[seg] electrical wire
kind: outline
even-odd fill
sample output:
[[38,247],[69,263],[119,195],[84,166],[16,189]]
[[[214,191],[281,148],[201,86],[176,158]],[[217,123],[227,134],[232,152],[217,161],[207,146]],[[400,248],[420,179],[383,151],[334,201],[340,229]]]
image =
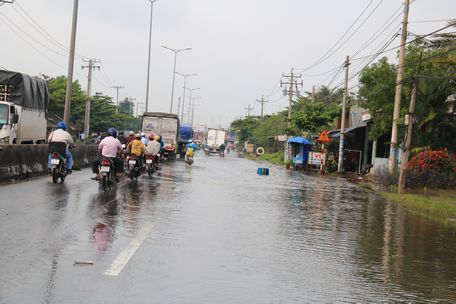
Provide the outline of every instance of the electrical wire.
[[368,4],[358,16],[355,20],[340,38],[330,47],[328,51],[327,51],[316,61],[311,65],[307,67],[302,69],[297,70],[304,71],[308,70],[324,61],[326,56],[338,45],[341,40],[345,38],[345,37],[355,25],[358,21],[363,15],[373,2],[375,0],[371,0]]
[[65,70],[66,68],[53,60],[53,59],[49,57],[24,38],[24,37],[19,34],[19,32],[14,29],[11,25],[7,23],[4,19],[0,18],[0,19],[6,26],[10,28],[13,33],[14,33],[21,39],[37,52],[44,57],[57,66]]
[[[60,42],[56,39],[50,34],[21,6],[18,0],[15,3],[19,8],[36,26],[35,26],[25,17],[13,6],[13,9],[33,27],[33,28],[47,39],[56,46],[65,51],[69,53],[69,48]],[[75,53],[76,56],[80,58],[87,58],[87,57],[77,53]]]
[[[377,5],[370,13],[361,23],[351,34],[348,38],[343,41],[337,48],[331,51],[325,53],[325,55],[323,56],[316,62],[310,66],[302,70],[304,71],[308,70],[325,61],[331,57],[333,55],[352,38],[367,21],[378,8],[383,1],[384,0],[380,0],[380,1]],[[364,12],[360,15],[364,14]]]
[[0,15],[4,18],[1,18],[7,21],[19,30],[24,34],[47,50],[61,56],[67,57],[67,55],[60,53],[60,52],[53,49],[52,49],[35,38],[26,32],[19,26],[1,12],[0,11]]

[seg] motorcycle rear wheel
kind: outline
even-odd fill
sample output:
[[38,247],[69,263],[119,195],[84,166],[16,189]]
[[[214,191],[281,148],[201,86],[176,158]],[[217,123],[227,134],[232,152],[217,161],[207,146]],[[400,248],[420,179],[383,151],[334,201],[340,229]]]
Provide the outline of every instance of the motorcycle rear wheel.
[[53,168],[52,171],[52,179],[54,184],[56,184],[58,181],[58,170],[57,168]]

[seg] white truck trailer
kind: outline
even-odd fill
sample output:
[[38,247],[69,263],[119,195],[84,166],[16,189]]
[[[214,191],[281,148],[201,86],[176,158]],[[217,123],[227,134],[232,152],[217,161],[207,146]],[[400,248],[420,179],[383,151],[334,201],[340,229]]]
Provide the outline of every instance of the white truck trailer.
[[47,85],[45,81],[41,79],[31,77],[25,74],[15,72],[0,70],[0,144],[37,144],[46,142],[47,126],[47,110],[49,102],[49,94]]
[[213,129],[209,128],[208,130],[206,143],[205,150],[206,153],[219,153],[220,151],[220,145],[223,144],[226,146],[226,131],[222,129]]
[[180,124],[178,115],[174,114],[165,113],[157,112],[145,112],[143,115],[142,127],[142,131],[148,135],[152,134],[161,136],[164,143],[164,156],[168,159],[175,159],[178,147],[179,129]]

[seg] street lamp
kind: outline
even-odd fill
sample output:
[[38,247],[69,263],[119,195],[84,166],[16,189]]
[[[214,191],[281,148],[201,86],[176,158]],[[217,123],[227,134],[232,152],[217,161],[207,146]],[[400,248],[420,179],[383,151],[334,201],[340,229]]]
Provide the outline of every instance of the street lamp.
[[183,121],[184,111],[185,103],[185,99],[186,81],[187,77],[195,76],[198,74],[182,74],[178,72],[175,73],[184,77],[183,97],[182,102],[181,120]]
[[172,113],[173,104],[174,86],[175,81],[176,67],[177,55],[178,53],[183,51],[187,51],[191,50],[191,48],[179,49],[173,49],[162,45],[162,47],[171,51],[174,52],[174,67],[173,74],[172,89],[171,100],[170,109],[170,113]]
[[203,98],[201,97],[193,97],[192,100],[192,108],[191,121],[190,125],[193,126],[194,118],[194,114],[195,106],[200,104],[195,104],[195,100]]
[[198,90],[201,88],[197,88],[191,89],[192,88],[187,88],[188,91],[190,91],[189,99],[188,112],[187,123],[190,123],[190,114],[191,104],[192,96],[192,92],[196,90]]
[[148,59],[147,76],[146,93],[145,110],[147,113],[148,109],[149,89],[150,73],[150,65],[151,49],[152,29],[153,9],[153,7],[154,3],[158,0],[149,0],[149,1],[151,4],[150,26],[149,36],[149,40]]

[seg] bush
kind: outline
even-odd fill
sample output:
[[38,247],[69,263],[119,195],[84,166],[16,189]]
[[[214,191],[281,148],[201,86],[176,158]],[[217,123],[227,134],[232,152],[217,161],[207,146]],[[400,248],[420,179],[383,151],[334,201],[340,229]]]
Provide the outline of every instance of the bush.
[[378,170],[377,169],[376,175],[378,179],[378,183],[384,188],[394,192],[397,190],[397,187],[399,176],[398,172],[392,173],[389,172],[388,168],[385,167]]
[[412,157],[407,166],[407,187],[412,188],[431,188],[448,189],[456,186],[456,167],[451,162],[447,153],[443,151],[423,151]]

